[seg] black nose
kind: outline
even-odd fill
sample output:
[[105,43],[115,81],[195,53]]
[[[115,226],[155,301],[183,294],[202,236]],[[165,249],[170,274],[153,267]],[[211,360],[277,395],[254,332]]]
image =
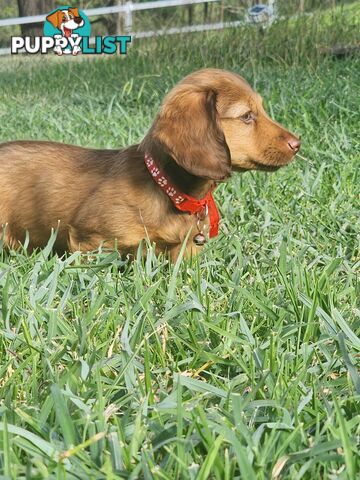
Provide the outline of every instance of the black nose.
[[75,17],[74,19],[75,23],[80,24],[82,24],[80,23],[84,20],[80,17]]
[[289,140],[288,141],[288,145],[290,149],[296,153],[299,151],[301,145],[301,141],[295,137],[293,137]]

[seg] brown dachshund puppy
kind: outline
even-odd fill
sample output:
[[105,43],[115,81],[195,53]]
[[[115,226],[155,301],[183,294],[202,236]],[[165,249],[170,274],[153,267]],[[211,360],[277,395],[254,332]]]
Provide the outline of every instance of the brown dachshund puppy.
[[210,230],[210,237],[217,234],[218,215],[211,193],[217,183],[228,179],[233,171],[261,170],[273,171],[289,163],[301,147],[299,139],[270,118],[263,109],[261,97],[238,74],[216,69],[204,69],[187,76],[166,96],[151,128],[141,143],[122,150],[98,150],[47,142],[18,141],[0,144],[0,220],[3,240],[8,247],[17,248],[25,239],[28,230],[31,249],[46,246],[52,229],[58,229],[55,247],[56,251],[94,251],[101,245],[116,249],[125,254],[133,254],[142,239],[147,238],[156,244],[157,251],[167,251],[175,260],[189,231],[186,255],[197,254]]

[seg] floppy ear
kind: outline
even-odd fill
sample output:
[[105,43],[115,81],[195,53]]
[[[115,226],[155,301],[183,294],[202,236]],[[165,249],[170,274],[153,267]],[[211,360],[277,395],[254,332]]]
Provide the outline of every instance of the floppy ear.
[[62,22],[62,12],[59,10],[56,11],[46,17],[46,20],[50,22],[55,28],[59,28]]
[[73,14],[75,17],[79,17],[80,16],[79,13],[78,8],[69,8],[68,11],[72,13],[73,13]]
[[231,168],[230,153],[217,117],[216,102],[216,93],[209,89],[205,90],[191,85],[180,85],[166,97],[159,114],[151,130],[151,135],[158,140],[166,152],[171,155],[176,162],[187,171],[193,175],[214,180],[222,180],[231,175]]

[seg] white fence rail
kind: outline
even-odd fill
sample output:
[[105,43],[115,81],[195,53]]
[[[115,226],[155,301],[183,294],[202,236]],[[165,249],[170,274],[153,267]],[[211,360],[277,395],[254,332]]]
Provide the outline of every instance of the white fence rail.
[[[146,38],[164,35],[183,33],[197,32],[215,30],[220,30],[226,28],[237,27],[245,24],[245,21],[234,21],[192,25],[181,27],[175,27],[153,31],[137,32],[133,32],[133,12],[145,10],[151,10],[161,8],[200,4],[203,3],[212,3],[220,0],[160,0],[141,3],[133,3],[131,0],[122,5],[118,5],[88,9],[84,9],[84,12],[88,17],[111,14],[124,14],[124,33],[128,35],[130,34],[135,38]],[[48,14],[43,14],[34,16],[0,19],[0,27],[39,23],[44,22]],[[0,55],[10,54],[10,48],[0,48]],[[269,5],[275,4],[274,0],[269,0]]]
[[155,31],[138,32],[133,35],[137,38],[146,38],[165,35],[170,35],[182,33],[186,33],[199,32],[206,31],[219,30],[227,28],[233,28],[246,25],[246,21],[231,21],[227,22],[221,22],[206,24],[189,25],[189,26],[169,28]]
[[[225,23],[210,24],[204,25],[195,25],[184,27],[165,29],[157,31],[137,32],[133,32],[133,12],[145,10],[150,10],[168,7],[172,7],[216,2],[220,0],[159,0],[140,3],[134,3],[130,0],[123,5],[118,5],[88,9],[84,9],[84,12],[87,17],[111,14],[124,14],[124,34],[130,34],[137,38],[146,38],[160,35],[180,33],[184,32],[203,31],[225,28]],[[44,22],[48,13],[39,15],[24,17],[19,17],[0,19],[0,27],[39,23]],[[10,48],[0,48],[0,55],[10,54]]]
[[[88,17],[92,16],[96,16],[109,14],[122,13],[131,17],[133,12],[137,11],[179,6],[215,2],[220,0],[156,0],[158,1],[153,1],[141,3],[134,3],[130,1],[127,2],[123,5],[118,5],[88,9],[85,9],[84,12]],[[19,17],[0,19],[0,27],[5,26],[10,26],[26,24],[39,23],[44,22],[48,13],[39,15],[24,17]],[[132,21],[130,23],[132,27]]]

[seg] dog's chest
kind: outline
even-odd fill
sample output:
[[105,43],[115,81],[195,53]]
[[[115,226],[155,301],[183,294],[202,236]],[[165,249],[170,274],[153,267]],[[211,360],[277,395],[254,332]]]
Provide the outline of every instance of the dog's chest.
[[202,214],[186,214],[188,213],[175,214],[171,216],[161,229],[161,233],[164,241],[169,244],[182,244],[187,238],[187,243],[193,243],[195,246],[200,247],[204,245],[209,239],[210,224],[207,212]]

